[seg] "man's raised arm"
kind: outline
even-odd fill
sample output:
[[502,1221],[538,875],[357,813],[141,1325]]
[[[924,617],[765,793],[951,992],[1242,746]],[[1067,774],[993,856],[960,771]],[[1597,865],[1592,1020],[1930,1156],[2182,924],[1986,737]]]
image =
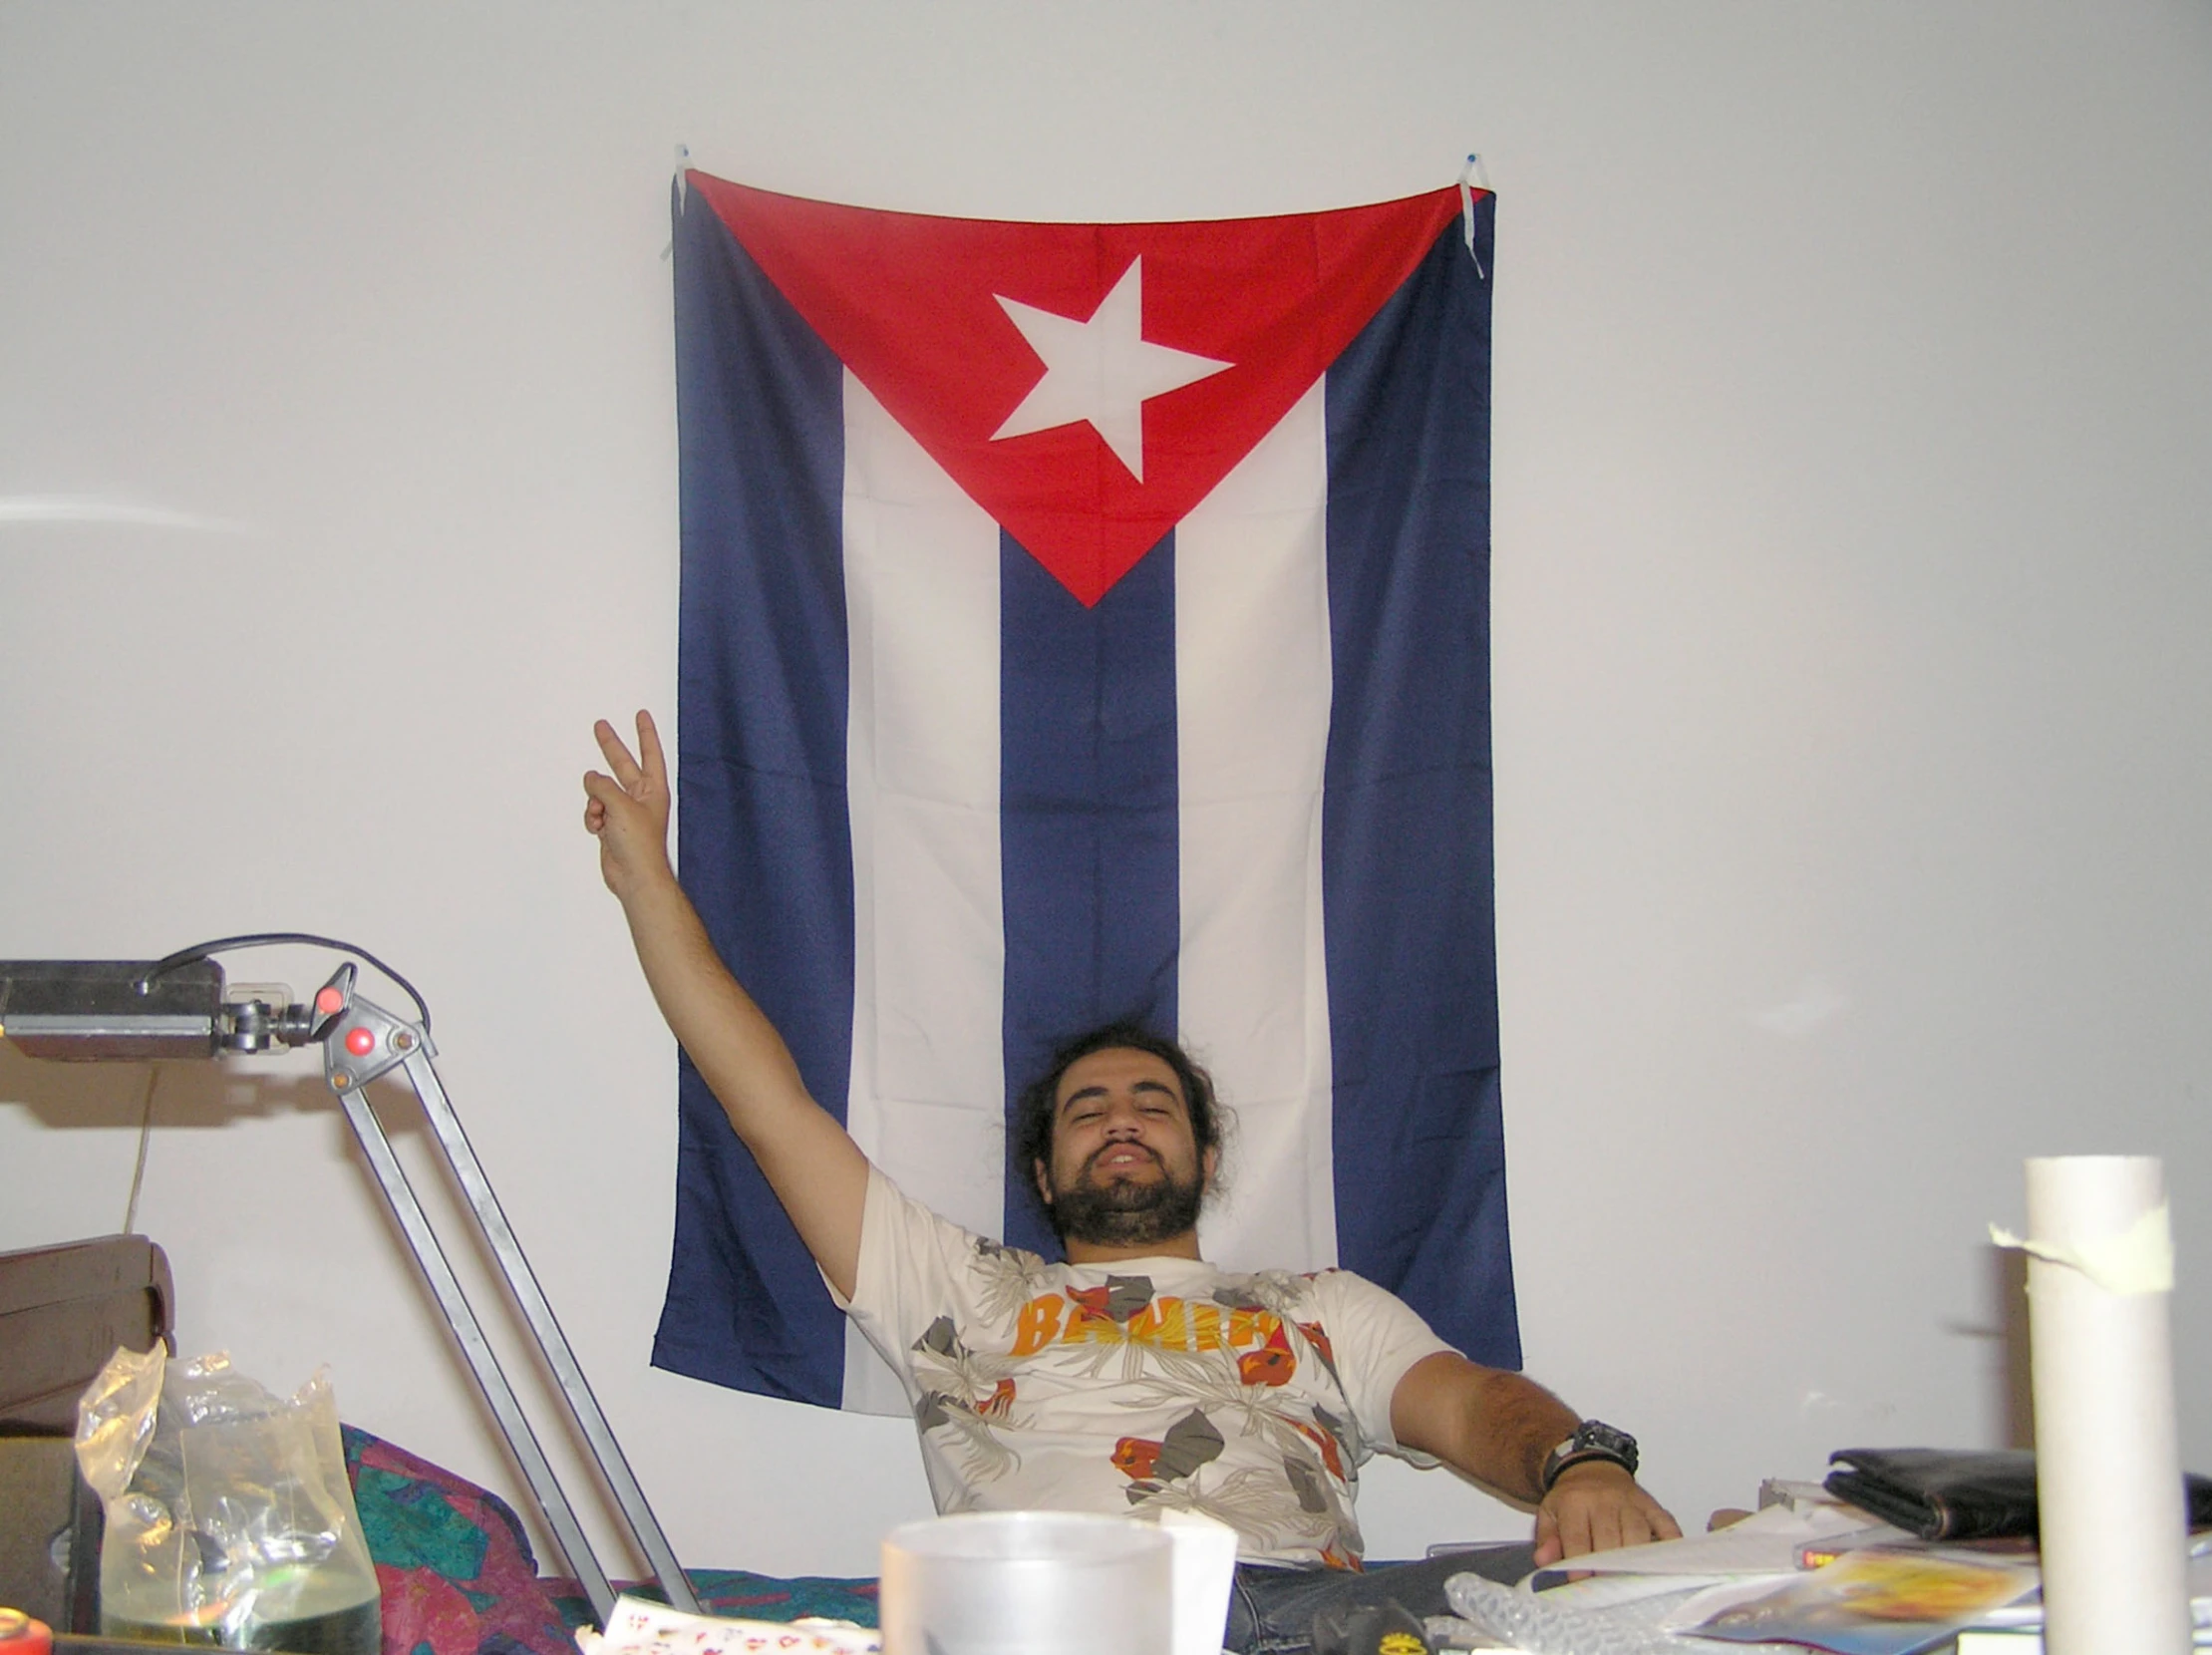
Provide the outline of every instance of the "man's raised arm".
[[1541,1483],[1547,1455],[1577,1431],[1580,1419],[1549,1391],[1515,1372],[1483,1367],[1453,1352],[1437,1352],[1408,1369],[1392,1397],[1392,1426],[1400,1445],[1435,1456],[1493,1490],[1537,1506],[1534,1561],[1540,1566],[1592,1551],[1680,1537],[1679,1525],[1620,1465],[1596,1459],[1566,1466],[1546,1491]]
[[594,733],[613,775],[587,772],[585,828],[599,839],[603,878],[623,906],[646,979],[668,1024],[756,1159],[814,1259],[840,1295],[854,1291],[868,1172],[867,1160],[840,1125],[810,1098],[782,1037],[721,961],[698,914],[678,883],[666,850],[671,801],[664,753],[651,717],[642,710],[637,716],[638,752],[634,757],[608,722],[597,722]]

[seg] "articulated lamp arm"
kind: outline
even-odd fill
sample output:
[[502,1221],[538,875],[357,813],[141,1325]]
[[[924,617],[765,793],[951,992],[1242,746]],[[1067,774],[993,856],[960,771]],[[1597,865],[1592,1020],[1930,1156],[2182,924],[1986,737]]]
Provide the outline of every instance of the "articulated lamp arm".
[[324,1072],[413,1254],[567,1562],[581,1580],[603,1627],[612,1609],[614,1592],[364,1092],[369,1083],[397,1069],[413,1088],[478,1232],[491,1251],[610,1492],[673,1605],[697,1614],[699,1603],[641,1490],[519,1245],[433,1065],[428,1010],[404,979],[378,965],[414,999],[419,1019],[402,1019],[356,994],[357,966],[347,960],[305,1005],[225,996],[223,970],[207,955],[221,948],[268,941],[313,942],[375,958],[324,938],[290,935],[227,939],[154,962],[76,961],[0,962],[0,1035],[30,1057],[82,1061],[133,1061],[258,1053],[308,1045],[323,1047]]

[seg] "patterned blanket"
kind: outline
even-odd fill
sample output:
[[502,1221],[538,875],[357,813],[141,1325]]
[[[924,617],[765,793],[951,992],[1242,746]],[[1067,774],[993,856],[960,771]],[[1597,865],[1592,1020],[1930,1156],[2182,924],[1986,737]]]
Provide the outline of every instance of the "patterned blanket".
[[[574,1579],[539,1576],[522,1522],[498,1495],[350,1425],[343,1429],[346,1457],[361,1520],[382,1589],[383,1655],[576,1655],[571,1631],[592,1621],[588,1600]],[[874,1580],[819,1577],[777,1578],[739,1570],[686,1570],[708,1613],[771,1621],[816,1616],[877,1625]],[[623,1584],[623,1588],[659,1599],[658,1587]]]

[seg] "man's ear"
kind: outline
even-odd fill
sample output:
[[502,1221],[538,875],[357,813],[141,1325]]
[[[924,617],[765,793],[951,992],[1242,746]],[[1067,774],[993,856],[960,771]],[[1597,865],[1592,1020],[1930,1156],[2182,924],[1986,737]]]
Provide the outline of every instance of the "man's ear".
[[1214,1181],[1219,1159],[1219,1146],[1209,1146],[1202,1156],[1202,1189],[1209,1189]]
[[1053,1193],[1051,1188],[1047,1163],[1040,1158],[1033,1161],[1033,1172],[1040,1196],[1045,1206],[1050,1209],[1053,1204]]

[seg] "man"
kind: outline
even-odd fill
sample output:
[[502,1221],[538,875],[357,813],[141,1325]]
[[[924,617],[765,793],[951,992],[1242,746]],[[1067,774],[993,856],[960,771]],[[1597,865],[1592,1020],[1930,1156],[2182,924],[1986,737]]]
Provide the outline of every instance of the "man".
[[1195,1219],[1220,1158],[1211,1086],[1176,1046],[1129,1026],[1102,1030],[1069,1045],[1023,1101],[1015,1142],[1068,1253],[1063,1265],[966,1233],[903,1195],[810,1096],[778,1032],[724,966],[675,876],[665,848],[671,804],[664,756],[651,718],[640,712],[634,756],[605,721],[594,732],[613,774],[587,773],[585,827],[599,838],[603,877],[623,906],[648,983],[672,1029],[763,1170],[840,1305],[907,1384],[938,1508],[1202,1509],[1238,1527],[1243,1558],[1230,1626],[1233,1648],[1303,1648],[1317,1611],[1389,1596],[1417,1615],[1438,1612],[1450,1559],[1356,1576],[1361,1546],[1351,1507],[1357,1468],[1375,1449],[1432,1457],[1537,1509],[1534,1545],[1513,1560],[1526,1565],[1680,1533],[1672,1518],[1635,1483],[1633,1440],[1577,1415],[1522,1375],[1478,1366],[1442,1344],[1410,1308],[1349,1272],[1225,1274],[1200,1260]]

